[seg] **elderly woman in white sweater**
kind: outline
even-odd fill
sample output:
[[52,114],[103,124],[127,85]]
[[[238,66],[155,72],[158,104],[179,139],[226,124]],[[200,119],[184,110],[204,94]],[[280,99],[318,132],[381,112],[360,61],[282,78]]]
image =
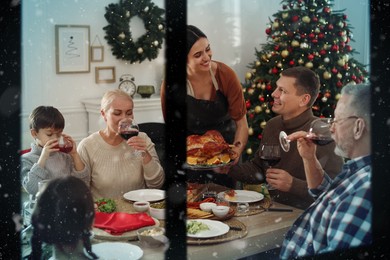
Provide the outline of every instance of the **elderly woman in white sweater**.
[[[146,133],[139,132],[138,136],[132,137],[126,141],[118,133],[118,124],[120,120],[126,117],[133,118],[133,100],[126,92],[116,89],[105,93],[101,101],[101,114],[106,124],[105,129],[100,130],[83,139],[79,144],[77,149],[82,159],[90,167],[90,188],[94,199],[103,198],[116,198],[121,197],[124,193],[134,190],[146,188],[161,188],[164,182],[165,176],[153,143]],[[134,150],[140,150],[144,154],[141,159],[134,157]]]

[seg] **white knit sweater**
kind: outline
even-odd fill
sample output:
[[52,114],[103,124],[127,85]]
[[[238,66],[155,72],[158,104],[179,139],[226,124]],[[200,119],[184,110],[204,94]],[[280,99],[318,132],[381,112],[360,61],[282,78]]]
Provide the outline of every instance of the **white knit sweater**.
[[103,198],[119,198],[125,193],[134,190],[146,188],[161,188],[164,182],[165,176],[153,143],[149,137],[144,133],[140,131],[139,136],[145,138],[147,143],[147,151],[152,155],[152,160],[146,164],[143,164],[142,160],[134,157],[134,149],[125,142],[123,142],[116,146],[113,146],[105,142],[97,131],[81,141],[77,147],[80,156],[90,170],[90,188],[94,199]]

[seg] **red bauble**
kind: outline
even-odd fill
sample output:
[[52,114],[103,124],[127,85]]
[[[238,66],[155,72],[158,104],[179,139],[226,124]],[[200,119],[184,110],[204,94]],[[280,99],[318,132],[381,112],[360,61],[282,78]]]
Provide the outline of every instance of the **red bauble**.
[[324,7],[323,10],[323,12],[329,14],[331,11],[332,10],[328,7]]
[[280,47],[279,45],[275,45],[274,48],[275,51],[278,51]]
[[304,39],[306,38],[306,34],[300,34],[300,36],[303,40]]
[[331,50],[335,52],[339,50],[339,49],[338,45],[332,45]]
[[274,67],[273,69],[272,67],[272,72],[273,74],[277,74],[278,73],[278,69]]
[[346,51],[351,52],[352,51],[352,47],[350,45],[346,45],[345,47]]
[[259,134],[258,137],[259,140],[263,139],[262,138],[262,134]]
[[344,48],[346,44],[343,42],[342,42],[339,44],[340,48]]
[[266,90],[269,91],[272,89],[271,84],[267,84],[266,86]]
[[251,106],[251,103],[248,99],[246,102],[246,107],[248,110]]
[[343,15],[343,19],[346,20],[347,19],[347,15]]
[[327,26],[329,30],[333,30],[334,28],[335,27],[331,24],[330,24]]
[[340,88],[343,86],[342,82],[341,81],[337,81],[336,86]]
[[316,22],[318,22],[318,18],[315,16],[310,19],[315,23]]
[[265,31],[267,35],[270,35],[272,31],[271,28],[267,28]]
[[323,39],[324,37],[324,33],[319,33],[318,36],[319,39]]
[[291,60],[289,63],[290,66],[294,66],[295,64],[294,60]]
[[326,50],[322,49],[322,51],[321,49],[319,53],[321,54],[319,55],[325,55],[327,53]]
[[313,54],[309,54],[308,57],[308,58],[311,62],[314,58],[314,55]]
[[249,116],[250,119],[253,119],[254,117],[254,113],[250,113]]
[[352,80],[356,81],[357,77],[354,75],[352,75],[351,78]]
[[264,100],[265,100],[263,96],[259,96],[259,100],[260,102],[264,102]]
[[312,38],[310,39],[315,38],[315,34],[314,33],[311,33],[309,34],[309,38]]
[[332,73],[337,74],[338,72],[339,71],[335,68],[332,68],[331,72],[332,70]]
[[288,37],[291,38],[295,35],[294,34],[292,31],[288,31],[287,34]]
[[318,42],[318,40],[316,39],[312,39],[312,43],[317,44]]
[[297,15],[292,16],[292,20],[291,18],[292,22],[297,22],[299,20],[299,16]]

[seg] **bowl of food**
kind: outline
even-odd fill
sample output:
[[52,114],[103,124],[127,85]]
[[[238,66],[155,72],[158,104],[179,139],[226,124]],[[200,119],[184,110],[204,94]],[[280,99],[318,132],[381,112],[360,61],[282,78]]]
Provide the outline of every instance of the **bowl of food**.
[[223,218],[224,217],[229,213],[230,207],[227,206],[219,205],[220,206],[216,206],[212,208],[212,211],[215,216],[219,218]]
[[157,247],[162,245],[167,242],[167,239],[165,235],[165,229],[161,227],[145,227],[137,230],[137,235],[140,242],[142,244],[145,246],[152,247]]
[[149,202],[145,201],[137,201],[133,203],[133,208],[138,212],[145,212],[149,210],[150,204]]
[[213,208],[217,206],[216,203],[210,202],[203,202],[205,203],[201,203],[199,206],[201,210],[207,212],[211,212]]
[[164,220],[165,218],[166,210],[166,206],[165,201],[161,201],[163,202],[159,202],[150,204],[149,211],[151,216],[158,219]]

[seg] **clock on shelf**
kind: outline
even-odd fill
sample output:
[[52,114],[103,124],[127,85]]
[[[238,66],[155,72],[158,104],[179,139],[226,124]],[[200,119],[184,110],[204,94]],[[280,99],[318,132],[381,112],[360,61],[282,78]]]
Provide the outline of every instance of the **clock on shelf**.
[[118,88],[124,91],[130,95],[132,97],[134,97],[134,95],[136,92],[136,86],[134,82],[135,77],[130,74],[124,74],[120,77],[119,82],[120,82]]

